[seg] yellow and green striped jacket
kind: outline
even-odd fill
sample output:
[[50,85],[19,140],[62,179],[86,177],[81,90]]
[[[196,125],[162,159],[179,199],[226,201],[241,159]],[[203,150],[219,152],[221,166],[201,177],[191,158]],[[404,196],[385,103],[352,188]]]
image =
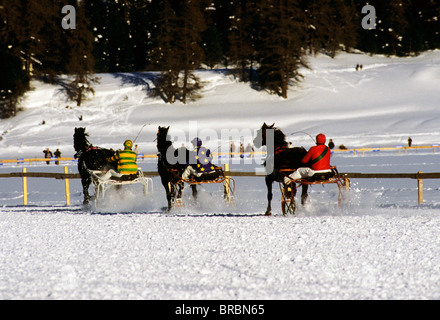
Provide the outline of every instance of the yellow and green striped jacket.
[[125,149],[125,150],[115,154],[113,157],[109,158],[110,163],[111,162],[118,162],[118,166],[117,168],[119,173],[124,174],[136,174],[138,168],[136,162],[136,157],[137,157],[136,153],[131,150],[127,149]]

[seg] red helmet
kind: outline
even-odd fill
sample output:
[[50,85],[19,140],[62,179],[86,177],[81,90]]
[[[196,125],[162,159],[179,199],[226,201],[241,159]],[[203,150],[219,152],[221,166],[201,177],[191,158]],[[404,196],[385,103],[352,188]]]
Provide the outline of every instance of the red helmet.
[[325,144],[326,140],[326,136],[323,134],[321,133],[317,135],[316,138],[316,143],[319,144]]

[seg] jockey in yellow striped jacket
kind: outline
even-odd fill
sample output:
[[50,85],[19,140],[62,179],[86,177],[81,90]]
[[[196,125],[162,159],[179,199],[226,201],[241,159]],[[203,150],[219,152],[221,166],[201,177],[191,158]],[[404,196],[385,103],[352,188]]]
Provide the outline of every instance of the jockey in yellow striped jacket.
[[124,143],[124,150],[117,153],[107,160],[110,162],[118,162],[117,169],[120,174],[127,175],[137,174],[138,166],[137,168],[136,159],[137,155],[133,150],[132,152],[133,142],[130,140],[126,140]]

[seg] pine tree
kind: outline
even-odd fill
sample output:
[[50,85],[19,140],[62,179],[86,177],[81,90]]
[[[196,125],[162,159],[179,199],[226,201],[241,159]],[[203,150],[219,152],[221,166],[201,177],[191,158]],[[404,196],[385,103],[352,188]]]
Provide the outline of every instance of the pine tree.
[[108,21],[106,27],[107,32],[106,37],[107,45],[106,49],[108,54],[108,64],[110,72],[125,72],[134,71],[133,49],[134,45],[132,40],[132,36],[130,26],[131,21],[130,19],[129,0],[114,0],[112,1],[108,1]]
[[329,41],[330,36],[328,30],[330,27],[332,13],[332,9],[330,5],[330,0],[303,0],[301,3],[301,7],[304,13],[304,19],[303,19],[306,29],[305,40],[308,46],[310,53],[315,55],[320,52],[321,49],[325,48]]
[[235,65],[235,72],[241,81],[252,81],[253,70],[253,66],[256,59],[256,48],[258,41],[258,34],[260,14],[258,7],[258,1],[235,0],[233,3],[234,5],[234,11],[230,21],[229,44],[230,42],[229,55],[230,62]]
[[24,70],[22,60],[18,57],[13,55],[6,47],[6,46],[0,43],[0,74],[4,76],[0,76],[0,119],[15,116],[18,111],[18,103],[23,94],[29,89],[29,79]]
[[38,52],[35,55],[36,59],[40,62],[36,67],[34,73],[39,76],[43,76],[45,80],[51,83],[55,83],[58,75],[62,74],[66,72],[65,65],[65,58],[68,54],[68,50],[66,34],[62,28],[60,23],[62,15],[61,12],[63,7],[66,3],[60,0],[53,0],[45,10],[46,14],[44,23],[40,33],[40,44]]
[[93,40],[93,35],[88,26],[88,21],[86,17],[82,6],[78,5],[76,8],[77,18],[76,29],[66,30],[67,44],[69,51],[66,67],[66,72],[75,78],[65,86],[66,92],[69,98],[77,103],[77,106],[81,106],[84,99],[87,98],[88,94],[94,94],[93,84],[98,83],[100,79],[94,76]]
[[162,7],[161,14],[158,18],[157,23],[160,26],[156,33],[154,49],[152,53],[153,64],[163,72],[156,83],[156,88],[153,92],[153,95],[160,96],[170,103],[173,103],[179,99],[185,104],[189,98],[190,101],[199,97],[198,93],[202,86],[200,79],[194,73],[203,61],[203,50],[200,45],[202,32],[206,29],[201,9],[203,7],[200,0],[195,0],[173,1],[166,0],[161,1]]
[[351,1],[343,0],[332,0],[330,3],[332,9],[331,12],[331,18],[328,22],[328,26],[330,35],[328,43],[325,46],[329,53],[333,57],[342,49],[348,52],[357,45],[356,18],[355,7]]
[[326,51],[333,57],[341,50],[349,51],[357,44],[356,9],[351,0],[305,0],[300,3],[305,15],[304,22],[307,31],[305,41],[307,42],[310,53],[316,54],[322,50]]
[[133,64],[133,71],[140,71],[148,69],[148,54],[151,49],[151,36],[154,27],[153,23],[153,19],[151,19],[154,15],[152,2],[141,0],[131,0],[129,7],[130,23],[129,25],[132,44]]
[[[361,32],[360,41],[365,41],[368,45],[368,47],[364,47],[360,46],[361,49],[373,53],[380,53],[390,55],[402,55],[406,54],[406,50],[404,47],[405,39],[408,29],[408,15],[409,5],[411,0],[392,0],[388,1],[372,0],[369,3],[375,7],[377,18],[377,25],[375,30],[365,30]],[[359,11],[365,3],[361,1],[357,0],[357,5]]]
[[4,23],[4,27],[1,32],[1,38],[3,42],[8,44],[13,55],[19,57],[23,60],[25,72],[27,76],[31,76],[33,71],[33,66],[40,62],[34,57],[42,51],[41,40],[41,34],[45,21],[47,21],[47,8],[51,6],[49,0],[34,1],[30,0],[17,0],[13,1],[1,0],[0,5],[2,9],[2,16]]
[[407,32],[403,39],[403,46],[405,51],[410,54],[432,49],[440,48],[440,2],[433,0],[412,0],[409,5],[408,16],[408,25]]
[[305,32],[301,23],[302,13],[296,0],[263,0],[261,3],[261,35],[260,37],[262,45],[258,48],[258,52],[260,68],[258,70],[261,86],[271,92],[287,98],[287,93],[290,83],[299,81],[303,76],[299,73],[299,68],[306,65],[304,54],[302,47],[303,43],[302,40]]
[[204,63],[208,65],[212,70],[215,66],[215,65],[221,62],[223,58],[223,53],[222,40],[219,32],[217,28],[214,24],[211,24],[209,28],[204,32],[203,31],[202,39],[204,54],[205,60],[204,58]]
[[387,53],[394,55],[402,55],[405,51],[403,47],[403,37],[407,30],[408,25],[407,20],[407,10],[409,6],[408,0],[391,0],[387,2],[388,6],[386,12],[386,24],[384,28],[380,28],[383,34],[384,41],[385,41],[384,48]]

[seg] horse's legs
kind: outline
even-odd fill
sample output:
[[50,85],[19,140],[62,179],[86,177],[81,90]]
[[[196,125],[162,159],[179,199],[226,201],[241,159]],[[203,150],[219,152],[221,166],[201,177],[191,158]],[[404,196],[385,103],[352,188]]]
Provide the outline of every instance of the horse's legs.
[[177,197],[177,199],[182,199],[184,187],[184,183],[180,181],[180,182],[177,183],[176,186],[178,188],[176,193],[175,191],[175,193]]
[[85,205],[89,204],[89,199],[90,201],[91,197],[89,194],[89,189],[91,182],[91,176],[85,164],[83,157],[78,158],[78,170],[80,174],[82,186],[83,188],[83,194],[84,198],[83,203]]
[[271,214],[271,203],[273,195],[272,190],[272,184],[274,180],[268,176],[266,176],[265,180],[267,188],[267,196],[268,204],[267,209],[265,214],[266,216],[270,216]]
[[83,177],[82,179],[83,193],[84,197],[83,204],[86,205],[88,204],[91,197],[89,194],[89,187],[91,183],[91,181],[90,177]]
[[167,211],[170,211],[172,207],[171,198],[171,185],[169,180],[167,179],[162,175],[161,176],[161,180],[162,184],[164,187],[165,188],[167,201],[168,207]]
[[197,190],[197,186],[192,184],[191,186],[192,190],[192,194],[194,199],[197,200],[197,194],[198,194]]
[[303,205],[305,205],[308,197],[308,187],[310,187],[306,184],[303,184],[302,186],[301,203]]
[[174,187],[171,181],[168,181],[166,187],[166,193],[168,206],[167,211],[171,211],[172,207],[173,207],[172,200],[174,193]]

